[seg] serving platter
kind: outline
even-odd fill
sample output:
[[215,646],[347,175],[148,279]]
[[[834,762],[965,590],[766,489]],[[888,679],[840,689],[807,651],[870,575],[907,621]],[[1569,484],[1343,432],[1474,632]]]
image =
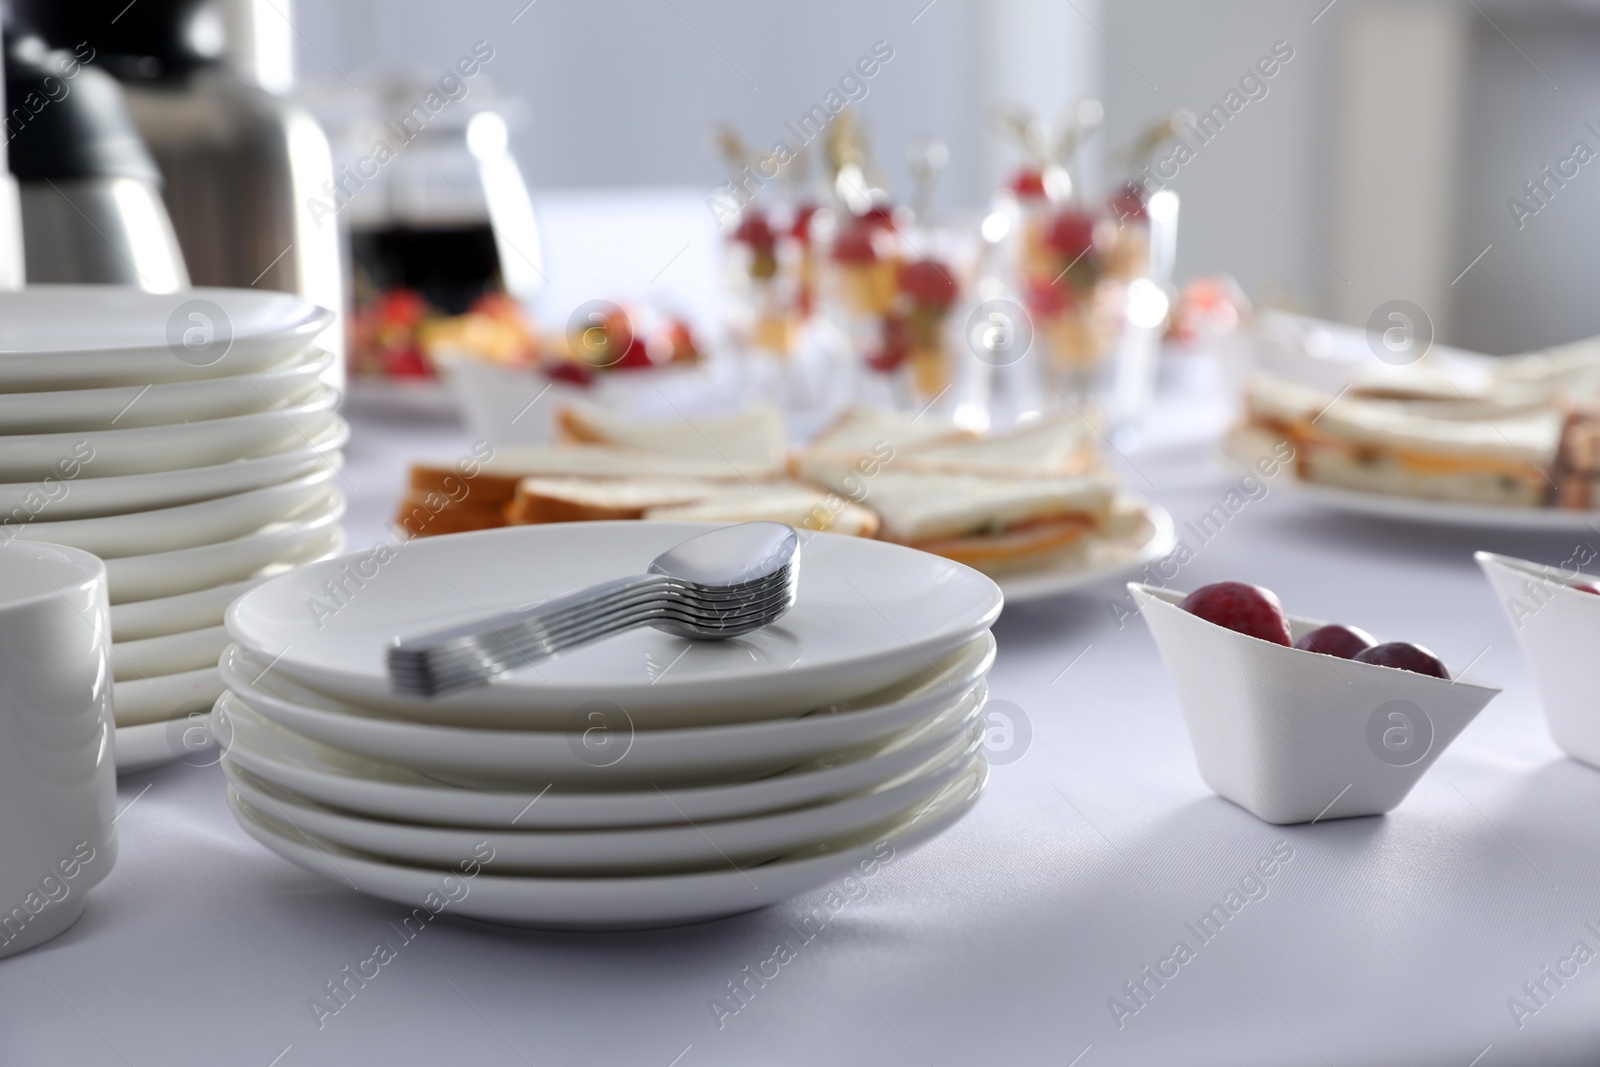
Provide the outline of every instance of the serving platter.
[[1307,482],[1291,477],[1282,478],[1282,484],[1297,497],[1320,507],[1366,517],[1463,528],[1572,533],[1600,531],[1600,510],[1578,510],[1485,505],[1375,493]]

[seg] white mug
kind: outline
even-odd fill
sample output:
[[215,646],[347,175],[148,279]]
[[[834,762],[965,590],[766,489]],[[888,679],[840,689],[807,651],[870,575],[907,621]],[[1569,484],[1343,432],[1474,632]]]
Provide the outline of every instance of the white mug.
[[73,548],[14,539],[0,543],[0,958],[31,948],[68,929],[82,913],[88,890],[109,872],[117,856],[113,822],[116,801],[109,654],[110,623],[106,567],[95,555]]

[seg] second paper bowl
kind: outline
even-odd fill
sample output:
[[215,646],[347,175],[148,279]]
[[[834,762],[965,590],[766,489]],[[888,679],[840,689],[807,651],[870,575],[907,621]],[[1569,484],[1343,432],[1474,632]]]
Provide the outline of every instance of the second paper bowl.
[[[1448,680],[1281,646],[1212,623],[1178,607],[1185,594],[1136,583],[1128,584],[1176,686],[1202,777],[1215,792],[1272,824],[1290,824],[1386,813],[1398,805],[1443,751],[1500,690],[1464,680]],[[1294,639],[1325,623],[1289,616]]]
[[1582,574],[1509,557],[1479,551],[1475,556],[1505,610],[1522,651],[1532,670],[1553,740],[1571,757],[1600,768],[1600,655],[1600,597],[1571,588],[1570,582]]

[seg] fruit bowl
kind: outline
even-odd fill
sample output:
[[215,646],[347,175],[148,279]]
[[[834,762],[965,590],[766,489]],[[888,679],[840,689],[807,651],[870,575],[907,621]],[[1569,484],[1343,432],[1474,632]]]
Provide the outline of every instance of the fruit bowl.
[[1581,574],[1514,558],[1479,551],[1475,555],[1509,618],[1523,654],[1531,666],[1553,740],[1570,756],[1600,768],[1600,664],[1594,653],[1600,638],[1600,597],[1569,586]]
[[[1460,679],[1453,681],[1293,648],[1229,630],[1178,607],[1185,595],[1137,583],[1128,584],[1177,688],[1202,778],[1216,793],[1272,824],[1289,824],[1386,813],[1398,805],[1447,746],[1500,690]],[[1325,624],[1321,621],[1288,616],[1293,640]]]

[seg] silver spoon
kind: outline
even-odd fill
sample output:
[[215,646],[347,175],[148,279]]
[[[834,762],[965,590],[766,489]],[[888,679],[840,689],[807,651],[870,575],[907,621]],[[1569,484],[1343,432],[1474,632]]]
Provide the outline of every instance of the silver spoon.
[[652,560],[646,574],[613,580],[501,615],[398,641],[386,654],[391,683],[397,691],[427,696],[482,684],[493,676],[559,652],[645,625],[689,639],[712,640],[738,636],[766,626],[783,615],[795,602],[799,567],[799,537],[791,527],[779,523],[755,522],[726,527],[692,537]]

